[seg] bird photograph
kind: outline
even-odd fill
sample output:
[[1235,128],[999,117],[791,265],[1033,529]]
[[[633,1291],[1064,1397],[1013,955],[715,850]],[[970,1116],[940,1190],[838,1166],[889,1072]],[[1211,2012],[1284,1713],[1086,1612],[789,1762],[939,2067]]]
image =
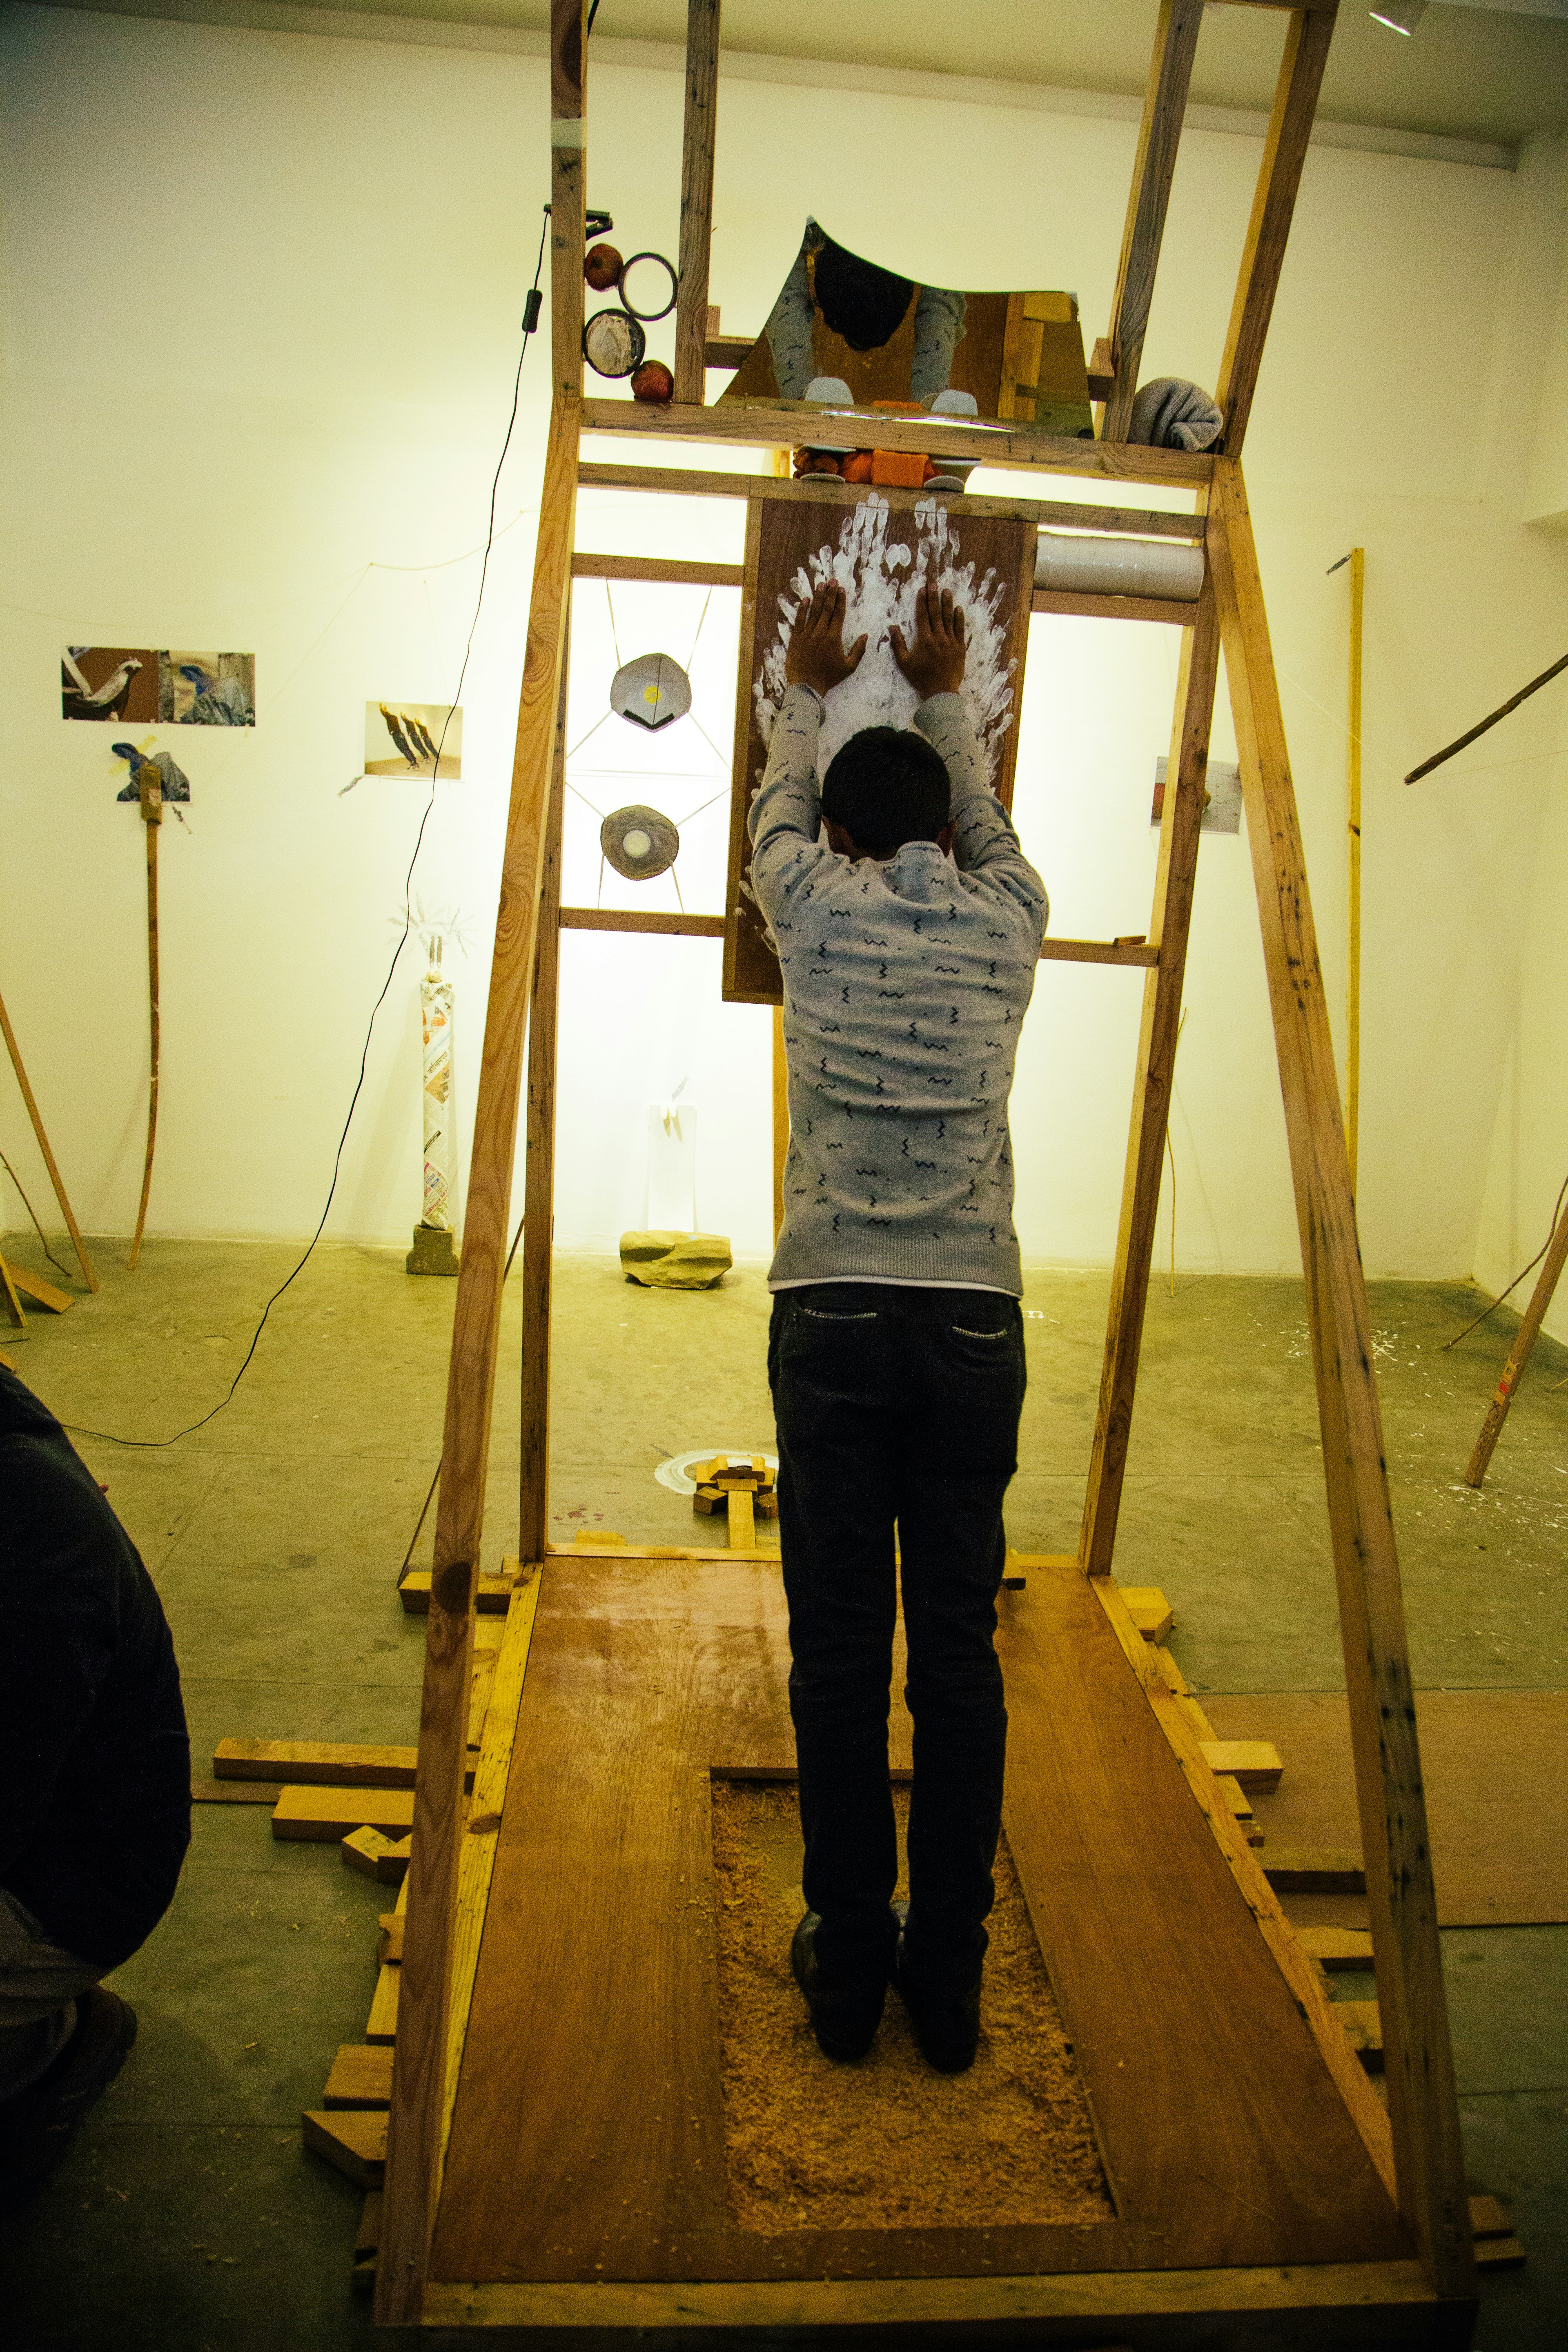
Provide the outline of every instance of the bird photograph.
[[255,725],[255,662],[252,654],[174,651],[160,654],[159,716],[167,723],[247,727]]
[[458,707],[400,700],[395,702],[378,700],[366,703],[363,776],[369,778],[414,777],[458,780],[461,777],[462,712]]
[[157,719],[159,656],[151,649],[77,646],[61,651],[62,717],[68,719],[146,723]]

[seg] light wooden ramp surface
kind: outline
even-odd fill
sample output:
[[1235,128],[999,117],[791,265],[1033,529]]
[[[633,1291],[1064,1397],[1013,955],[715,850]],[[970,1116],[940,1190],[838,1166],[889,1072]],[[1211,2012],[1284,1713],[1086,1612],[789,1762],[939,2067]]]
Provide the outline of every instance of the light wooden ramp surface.
[[1399,2261],[1409,2244],[1329,2074],[1089,1586],[1075,1570],[1031,1573],[1026,1591],[1004,1596],[1003,1647],[1011,1719],[1007,1834],[1092,2103],[1121,2218],[1099,2225],[746,2233],[726,2210],[710,1818],[710,1765],[789,1759],[784,1612],[777,1571],[760,1564],[552,1559],[544,1570],[438,2215],[431,2277],[457,2282],[855,2279]]

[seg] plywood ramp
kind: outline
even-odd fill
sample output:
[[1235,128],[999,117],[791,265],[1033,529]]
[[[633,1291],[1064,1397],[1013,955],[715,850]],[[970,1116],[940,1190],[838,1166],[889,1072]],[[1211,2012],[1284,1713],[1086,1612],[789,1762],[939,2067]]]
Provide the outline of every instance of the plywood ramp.
[[[559,2293],[527,2303],[528,2288],[603,2294],[599,2325],[647,2325],[618,2291],[661,2283],[927,2282],[905,2315],[912,2320],[941,2283],[972,2282],[978,2320],[1005,2284],[1084,2282],[1084,2310],[1110,2310],[1090,2280],[1164,2276],[1329,2266],[1341,2277],[1384,2278],[1394,2305],[1430,2304],[1409,2268],[1410,2244],[1327,2068],[1091,1587],[1074,1566],[1031,1573],[1025,1591],[1003,1594],[1002,1647],[1011,1717],[1006,1832],[1091,2103],[1120,2217],[1099,2225],[746,2233],[726,2210],[710,1824],[710,1767],[789,1764],[786,1625],[777,1570],[754,1561],[622,1561],[552,1559],[544,1566],[432,2254],[426,2320],[572,2326]],[[705,2323],[680,2288],[688,2325]]]

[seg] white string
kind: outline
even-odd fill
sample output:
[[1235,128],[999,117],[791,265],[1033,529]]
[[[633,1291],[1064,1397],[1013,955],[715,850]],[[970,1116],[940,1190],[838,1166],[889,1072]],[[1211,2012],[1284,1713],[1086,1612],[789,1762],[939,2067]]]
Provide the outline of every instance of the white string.
[[617,669],[624,666],[618,644],[618,635],[616,631],[610,579],[606,576],[605,582],[607,606]]
[[689,673],[706,618],[713,590],[710,585],[700,616],[685,667]]

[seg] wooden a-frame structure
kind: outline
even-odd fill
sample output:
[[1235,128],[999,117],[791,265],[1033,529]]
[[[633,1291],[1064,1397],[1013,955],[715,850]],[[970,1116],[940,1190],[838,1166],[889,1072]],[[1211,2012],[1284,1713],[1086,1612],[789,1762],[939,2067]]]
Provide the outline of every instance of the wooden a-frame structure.
[[[511,1175],[529,1034],[521,1558],[549,1578],[564,1566],[548,1538],[545,1486],[557,960],[562,926],[715,933],[719,919],[562,909],[559,874],[567,609],[574,573],[743,584],[740,567],[574,556],[578,484],[667,493],[856,499],[849,485],[580,462],[584,433],[778,448],[799,438],[799,416],[784,406],[703,406],[720,0],[689,0],[674,404],[662,410],[583,396],[586,0],[553,0],[551,101],[552,402],[454,1327],[433,1570],[376,2310],[382,2323],[744,2325],[839,2319],[1035,2322],[1033,2339],[1130,2341],[1262,2342],[1263,2335],[1182,2332],[1212,2307],[1259,2323],[1282,2311],[1294,2342],[1463,2344],[1474,2305],[1470,2239],[1403,1608],[1336,1067],[1240,456],[1335,13],[1333,0],[1285,8],[1283,59],[1216,391],[1226,419],[1222,455],[1129,446],[1127,432],[1204,0],[1162,0],[1111,319],[1089,369],[1104,401],[1100,438],[1085,443],[1006,425],[868,416],[868,443],[1191,493],[1194,514],[1010,502],[1006,511],[1079,529],[1201,539],[1206,576],[1195,607],[1096,596],[1040,599],[1041,608],[1173,622],[1184,629],[1170,770],[1147,945],[1048,940],[1047,956],[1144,967],[1143,1010],[1114,1281],[1080,1547],[1060,1604],[1089,1593],[1110,1627],[1271,1958],[1393,2205],[1408,2260],[1360,2266],[1194,2271],[1095,2280],[984,2275],[894,2281],[867,2301],[810,2276],[744,2288],[646,2290],[627,2305],[594,2279],[529,2305],[517,2286],[454,2287],[430,2265],[485,1903],[541,1577],[514,1594],[468,1822],[464,1795],[470,1661]],[[1386,2066],[1387,2117],[1352,2061],[1321,1986],[1212,1785],[1189,1728],[1151,1668],[1110,1576],[1150,1267],[1217,671],[1222,647],[1232,697],[1302,1247]],[[1345,2307],[1322,2338],[1302,2331],[1302,2314],[1337,2300]]]

